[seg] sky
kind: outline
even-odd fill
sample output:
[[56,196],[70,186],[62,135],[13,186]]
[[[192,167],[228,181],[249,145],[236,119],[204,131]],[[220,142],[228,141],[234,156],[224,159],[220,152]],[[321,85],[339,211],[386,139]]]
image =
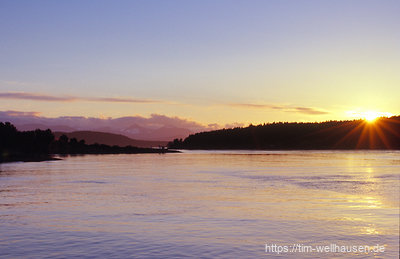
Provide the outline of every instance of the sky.
[[357,118],[367,111],[374,111],[386,115],[400,114],[400,1],[339,0],[335,1],[238,0],[196,1],[150,1],[86,1],[14,1],[0,0],[0,111],[31,112],[45,117],[78,116],[102,118],[130,116],[150,117],[154,114],[185,119],[203,124],[266,123],[276,121],[319,121]]

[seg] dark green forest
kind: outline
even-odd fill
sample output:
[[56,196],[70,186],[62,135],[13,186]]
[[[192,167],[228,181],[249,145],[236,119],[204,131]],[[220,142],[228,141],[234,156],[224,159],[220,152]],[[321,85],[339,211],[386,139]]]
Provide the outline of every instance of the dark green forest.
[[198,133],[189,136],[185,139],[176,139],[168,145],[169,148],[180,149],[249,149],[272,150],[287,150],[291,149],[296,150],[307,149],[311,150],[320,149],[342,149],[346,150],[359,149],[400,149],[400,115],[388,118],[379,118],[372,122],[368,122],[364,120],[340,121],[332,121],[309,123],[296,123],[280,122],[261,125],[218,130]]

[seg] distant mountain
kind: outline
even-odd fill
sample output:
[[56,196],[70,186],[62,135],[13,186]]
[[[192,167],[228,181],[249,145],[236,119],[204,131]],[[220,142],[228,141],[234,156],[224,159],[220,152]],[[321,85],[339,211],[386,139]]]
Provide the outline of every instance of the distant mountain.
[[158,128],[153,129],[141,127],[136,125],[133,125],[126,129],[123,129],[117,132],[114,129],[113,133],[117,133],[125,135],[129,137],[137,139],[154,140],[159,140],[170,141],[176,138],[183,138],[188,136],[193,133],[193,132],[185,128],[181,128],[170,126],[165,126]]
[[131,139],[138,139],[142,140],[147,141],[165,142],[170,141],[176,138],[183,138],[188,136],[194,132],[184,128],[170,127],[166,126],[154,129],[142,127],[138,125],[132,125],[126,128],[121,129],[117,129],[109,127],[102,127],[93,129],[91,128],[87,129],[87,128],[81,130],[67,126],[63,125],[48,125],[36,123],[31,124],[27,124],[17,125],[17,129],[21,131],[27,131],[32,130],[39,129],[43,130],[50,129],[54,132],[65,132],[69,133],[76,132],[98,132],[109,133],[117,135],[122,135]]
[[150,129],[141,126],[137,124],[132,124],[122,130],[121,131],[128,135],[131,134],[133,135],[138,134],[142,134],[148,131]]
[[94,143],[102,144],[111,145],[109,146],[116,145],[121,146],[121,147],[129,145],[139,147],[151,147],[166,146],[167,141],[150,141],[133,139],[120,134],[116,134],[104,132],[90,131],[76,131],[72,132],[54,132],[55,137],[58,138],[64,134],[69,138],[75,138],[79,141],[80,140],[85,140],[86,144],[96,144]]
[[51,126],[43,124],[33,123],[32,124],[28,124],[16,125],[16,128],[21,131],[26,131],[39,129],[41,130],[45,130],[50,128],[53,132],[54,131],[71,132],[77,130],[73,128],[65,125],[53,125]]
[[184,138],[191,134],[209,129],[209,127],[200,124],[196,122],[176,117],[170,117],[157,114],[153,114],[149,117],[134,116],[115,118],[100,118],[76,116],[65,116],[54,118],[41,117],[35,114],[12,111],[0,111],[0,121],[6,122],[10,122],[16,126],[19,131],[26,131],[38,129],[44,130],[49,128],[54,132],[92,131],[99,132],[105,132],[115,134],[120,134],[135,139],[157,141],[170,141],[176,138]]

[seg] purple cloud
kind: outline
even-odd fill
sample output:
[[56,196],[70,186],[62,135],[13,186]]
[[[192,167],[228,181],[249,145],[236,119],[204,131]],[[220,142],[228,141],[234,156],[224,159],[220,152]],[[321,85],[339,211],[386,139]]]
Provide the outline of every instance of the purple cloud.
[[32,93],[20,92],[6,92],[4,93],[0,93],[0,99],[6,99],[27,100],[40,101],[63,102],[85,101],[96,102],[108,102],[131,103],[167,103],[164,101],[148,99],[123,98],[115,97],[88,97],[66,96],[59,96],[43,94]]
[[17,92],[7,92],[5,93],[0,93],[0,98],[3,99],[19,99],[26,100],[45,101],[52,101],[65,102],[74,101],[77,99],[73,97],[60,97],[42,94],[27,93]]
[[101,118],[77,116],[65,116],[54,118],[41,117],[39,112],[0,111],[0,121],[4,122],[8,121],[12,123],[20,130],[32,130],[37,128],[44,129],[50,128],[54,131],[64,131],[68,132],[82,130],[99,131],[120,134],[136,139],[151,140],[164,140],[169,141],[175,138],[184,138],[192,133],[209,130],[209,127],[197,122],[182,118],[176,117],[171,117],[159,114],[153,114],[149,117],[135,116],[131,116],[116,118]]

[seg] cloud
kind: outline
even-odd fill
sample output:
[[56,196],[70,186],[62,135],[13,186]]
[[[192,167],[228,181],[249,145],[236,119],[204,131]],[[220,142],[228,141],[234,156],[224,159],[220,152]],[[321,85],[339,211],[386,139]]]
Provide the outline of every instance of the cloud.
[[281,109],[281,107],[271,105],[263,104],[259,104],[241,103],[231,103],[233,104],[229,104],[229,106],[237,107],[248,108],[253,108],[270,109]]
[[261,104],[241,103],[231,103],[233,104],[228,104],[229,106],[242,108],[257,109],[258,109],[279,110],[285,112],[292,112],[305,114],[312,115],[318,115],[329,114],[329,112],[311,107],[296,107],[285,105],[279,105]]
[[306,114],[315,115],[329,114],[329,112],[315,109],[310,107],[296,107],[292,108],[292,110],[297,112]]
[[21,92],[7,92],[5,93],[0,93],[0,98],[3,99],[19,99],[26,100],[45,101],[56,101],[67,102],[76,100],[76,98],[72,97],[61,97],[48,95],[42,94],[27,93]]
[[40,116],[41,113],[39,112],[28,112],[14,111],[10,110],[8,111],[0,111],[0,117],[36,117]]
[[155,100],[147,99],[142,99],[124,98],[81,98],[82,100],[100,102],[111,102],[130,103],[164,103],[164,101]]
[[172,117],[164,116],[166,115],[155,114],[151,114],[151,116],[148,120],[149,123],[162,124],[166,126],[174,126],[179,125],[179,127],[187,128],[192,129],[205,129],[205,126],[197,122],[182,118],[176,116]]
[[[37,101],[60,102],[76,102],[80,101],[99,102],[127,103],[141,103],[145,104],[158,103],[164,103],[173,104],[167,101],[162,100],[144,99],[131,98],[111,97],[89,97],[67,96],[61,96],[44,94],[21,92],[0,92],[0,99],[30,100]],[[329,114],[329,112],[311,107],[296,107],[285,105],[257,104],[247,103],[231,103],[233,104],[228,104],[229,106],[243,108],[260,109],[277,110],[287,112],[292,112],[305,114],[312,115],[318,115]],[[167,118],[160,117],[159,120]],[[169,116],[168,119],[172,119]],[[179,103],[172,103],[177,104]]]
[[49,128],[55,131],[66,131],[87,130],[107,132],[125,135],[134,139],[155,140],[164,140],[168,141],[177,138],[183,138],[192,133],[209,130],[209,127],[198,122],[183,118],[172,116],[172,117],[160,114],[152,114],[148,117],[138,116],[130,116],[115,118],[104,118],[76,116],[63,116],[52,118],[40,116],[40,113],[36,112],[6,111],[0,111],[0,122],[12,122],[19,130],[30,130],[38,128],[45,129]]
[[123,98],[115,97],[88,97],[66,96],[61,96],[42,94],[33,93],[19,92],[4,92],[0,94],[0,99],[4,99],[27,100],[40,101],[63,102],[85,101],[96,102],[108,102],[129,103],[166,103],[165,101],[148,99]]

